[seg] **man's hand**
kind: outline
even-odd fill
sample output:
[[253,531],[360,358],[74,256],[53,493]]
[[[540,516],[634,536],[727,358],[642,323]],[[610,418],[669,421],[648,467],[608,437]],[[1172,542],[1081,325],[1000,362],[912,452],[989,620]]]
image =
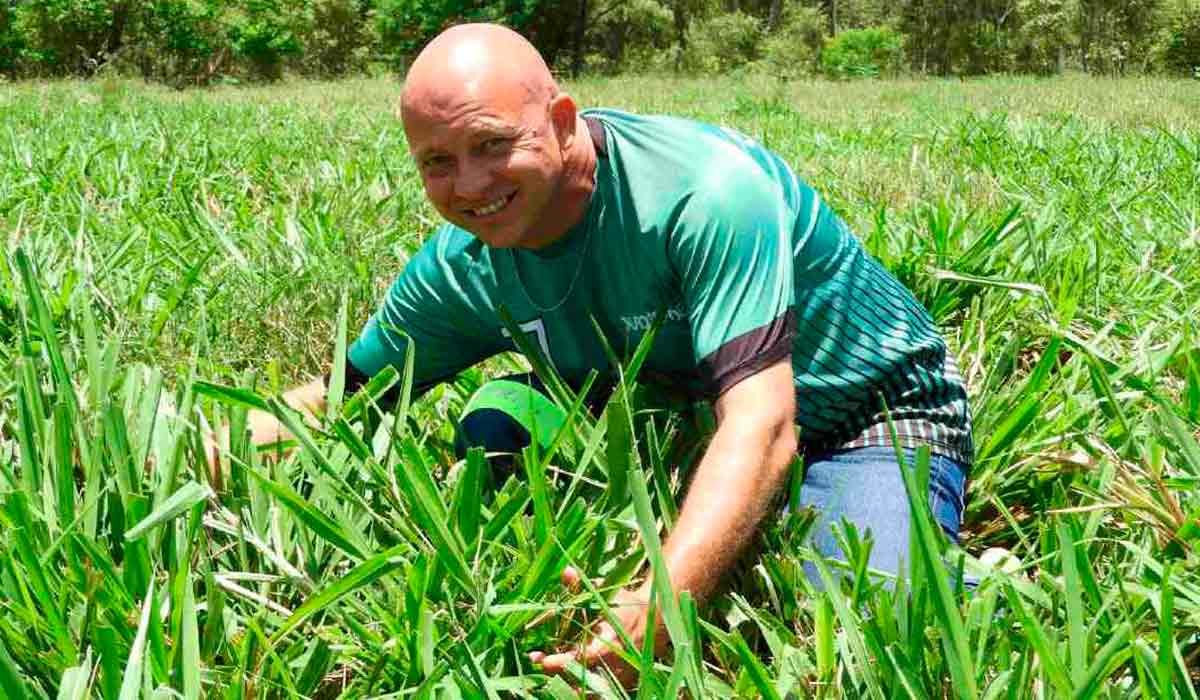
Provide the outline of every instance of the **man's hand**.
[[[326,386],[323,378],[318,378],[294,388],[282,395],[285,402],[312,420],[326,409]],[[251,410],[246,418],[251,445],[258,447],[292,439],[292,435],[274,415],[257,410]],[[225,476],[219,456],[222,450],[228,449],[229,439],[229,429],[227,424],[205,435],[203,442],[205,458],[211,486],[218,493],[222,491]]]
[[[772,499],[785,481],[796,451],[794,391],[790,361],[784,360],[744,379],[729,389],[715,402],[719,426],[694,476],[674,530],[668,535],[663,548],[673,594],[688,590],[699,603],[708,598],[754,534]],[[582,648],[550,655],[535,651],[529,658],[549,673],[562,673],[572,660],[590,668],[603,663],[627,688],[637,683],[636,671],[620,658],[621,638],[606,621],[596,625],[594,636]],[[614,614],[639,650],[645,638],[647,607],[651,593],[650,582],[637,589],[624,591],[614,600]],[[670,639],[659,618],[655,635],[656,655],[664,652]],[[579,574],[569,567],[562,576],[565,584],[578,581]]]
[[[587,668],[607,668],[623,687],[631,687],[637,683],[637,670],[623,659],[620,652],[623,648],[622,637],[608,621],[602,621],[595,626],[592,636],[579,648],[548,655],[540,651],[533,652],[528,656],[532,662],[541,665],[543,671],[549,674],[570,674],[569,663],[576,662]],[[620,592],[609,604],[614,617],[634,645],[635,653],[641,649],[647,634],[646,620],[651,592],[648,584],[637,589],[628,589]],[[661,616],[657,616],[657,628],[654,635],[656,656],[665,652],[669,641]],[[580,575],[573,567],[567,567],[562,573],[562,581],[565,586],[573,590],[579,589]]]

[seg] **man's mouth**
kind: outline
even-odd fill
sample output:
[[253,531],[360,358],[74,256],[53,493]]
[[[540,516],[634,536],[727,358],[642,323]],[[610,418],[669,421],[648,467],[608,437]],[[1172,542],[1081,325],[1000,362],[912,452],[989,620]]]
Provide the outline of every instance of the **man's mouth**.
[[467,212],[476,217],[484,217],[489,216],[498,212],[505,208],[516,197],[516,191],[510,194],[488,203],[481,207],[471,209],[467,209]]

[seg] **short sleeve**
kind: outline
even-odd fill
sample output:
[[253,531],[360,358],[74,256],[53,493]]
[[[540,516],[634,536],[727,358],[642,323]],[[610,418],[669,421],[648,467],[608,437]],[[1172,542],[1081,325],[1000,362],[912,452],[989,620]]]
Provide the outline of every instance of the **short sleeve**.
[[719,395],[738,382],[790,356],[792,340],[795,335],[793,269],[790,243],[794,217],[774,183],[750,174],[735,182],[736,174],[729,175],[730,186],[710,186],[691,195],[681,207],[669,239],[670,253],[677,271],[689,319],[696,363],[711,395]]
[[362,377],[370,377],[389,365],[402,369],[406,358],[408,337],[414,344],[414,386],[423,390],[496,353],[498,338],[486,330],[495,325],[481,322],[479,308],[463,273],[446,259],[444,246],[439,246],[436,238],[429,242],[410,260],[389,290],[382,304],[366,323],[357,339],[348,350],[349,372],[357,371]]

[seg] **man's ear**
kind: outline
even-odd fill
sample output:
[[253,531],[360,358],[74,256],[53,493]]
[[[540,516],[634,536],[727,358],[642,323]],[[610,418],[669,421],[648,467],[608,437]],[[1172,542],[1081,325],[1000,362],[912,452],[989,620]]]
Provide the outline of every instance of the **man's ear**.
[[576,133],[577,117],[578,111],[574,100],[567,93],[558,93],[550,102],[548,106],[550,120],[562,151],[568,151],[573,144]]

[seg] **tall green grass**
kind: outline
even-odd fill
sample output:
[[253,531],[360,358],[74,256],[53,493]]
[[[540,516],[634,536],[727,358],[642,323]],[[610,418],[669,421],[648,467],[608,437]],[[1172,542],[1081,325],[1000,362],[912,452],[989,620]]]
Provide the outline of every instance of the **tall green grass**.
[[[481,454],[453,462],[449,427],[474,387],[515,361],[503,358],[413,402],[378,412],[374,401],[395,384],[406,394],[412,377],[389,371],[356,396],[337,397],[320,425],[307,427],[273,396],[334,358],[437,217],[424,202],[391,109],[395,85],[369,81],[180,94],[126,83],[0,85],[0,229],[5,235],[5,264],[0,265],[0,696],[25,697],[575,697],[576,689],[531,667],[526,652],[575,642],[608,613],[607,596],[659,564],[654,545],[674,516],[695,451],[685,448],[696,427],[642,405],[633,381],[638,358],[621,358],[629,384],[595,417],[564,387],[556,393],[571,417],[550,451],[526,453],[520,477],[492,484]],[[966,506],[962,549],[944,545],[924,508],[916,508],[908,575],[890,587],[860,575],[871,533],[844,530],[848,564],[818,560],[806,547],[807,513],[774,519],[719,598],[699,608],[688,597],[660,596],[674,651],[656,662],[644,648],[625,650],[644,675],[637,697],[1195,698],[1200,652],[1200,442],[1200,130],[1184,117],[1198,104],[1190,83],[1080,80],[771,85],[647,80],[593,81],[572,86],[584,102],[644,111],[673,111],[737,127],[769,143],[835,204],[878,257],[919,296],[945,330],[970,386],[978,449]],[[276,412],[297,429],[296,451],[280,461],[252,451],[240,434],[250,407]],[[233,426],[226,489],[214,494],[203,467],[199,429],[222,421]],[[557,575],[568,562],[599,581],[578,593],[561,590]],[[1011,550],[1016,567],[990,568],[975,557],[990,546]],[[624,695],[595,671],[576,683],[605,698]],[[917,454],[907,487],[916,496],[928,455]],[[945,564],[980,581],[966,591]],[[815,587],[802,573],[811,561],[824,585]]]

